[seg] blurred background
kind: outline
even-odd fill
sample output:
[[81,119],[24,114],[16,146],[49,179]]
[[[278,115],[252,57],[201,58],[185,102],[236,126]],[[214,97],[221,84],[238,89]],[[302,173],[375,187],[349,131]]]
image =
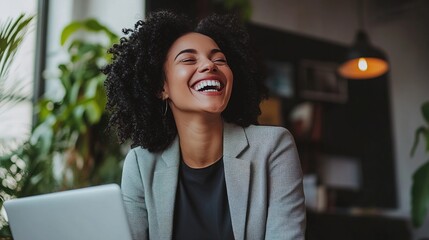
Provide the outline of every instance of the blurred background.
[[[429,201],[429,57],[429,1],[421,0],[194,0],[79,0],[49,1],[1,0],[0,5],[0,206],[8,199],[113,182],[119,183],[123,158],[129,147],[127,143],[119,145],[114,135],[106,130],[105,95],[103,85],[104,77],[98,70],[111,60],[106,50],[121,37],[123,28],[133,28],[136,21],[143,19],[149,12],[161,9],[171,9],[185,13],[196,20],[214,12],[238,14],[248,29],[256,54],[264,64],[270,98],[261,104],[260,124],[285,126],[295,137],[305,177],[304,184],[308,214],[307,239],[429,239],[429,219],[427,212]],[[0,236],[11,236],[3,209],[0,219]],[[350,60],[359,59],[355,67]]]

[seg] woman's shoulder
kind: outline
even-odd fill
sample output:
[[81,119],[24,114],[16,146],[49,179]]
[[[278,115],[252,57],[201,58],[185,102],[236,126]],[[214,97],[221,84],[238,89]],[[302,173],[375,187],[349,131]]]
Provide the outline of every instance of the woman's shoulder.
[[247,139],[249,143],[261,144],[265,144],[270,145],[285,141],[288,142],[294,142],[293,136],[291,134],[286,128],[279,126],[254,125],[249,126],[244,128],[245,133]]
[[138,146],[130,149],[128,152],[125,160],[128,161],[134,161],[140,165],[141,164],[149,164],[157,162],[155,161],[160,157],[159,155],[161,154],[151,152],[144,148],[140,146]]
[[260,138],[261,137],[289,136],[291,136],[291,133],[285,128],[281,126],[276,126],[258,125],[250,125],[244,129],[247,135],[255,136]]
[[137,157],[142,156],[149,156],[154,154],[152,153],[146,149],[140,146],[135,146],[137,147],[133,147],[129,150],[128,154],[133,154]]

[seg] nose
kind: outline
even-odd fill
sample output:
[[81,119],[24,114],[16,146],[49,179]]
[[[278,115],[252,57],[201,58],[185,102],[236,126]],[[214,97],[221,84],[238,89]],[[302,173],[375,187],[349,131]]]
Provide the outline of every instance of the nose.
[[217,69],[217,65],[212,61],[209,59],[204,60],[201,64],[201,65],[199,69],[200,72],[215,72],[219,69]]

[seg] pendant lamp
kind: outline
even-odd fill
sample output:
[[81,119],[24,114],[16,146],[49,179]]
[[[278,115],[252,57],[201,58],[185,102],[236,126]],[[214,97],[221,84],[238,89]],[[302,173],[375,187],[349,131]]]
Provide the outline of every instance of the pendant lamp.
[[[389,69],[389,65],[386,56],[383,51],[375,47],[371,44],[368,36],[365,31],[361,29],[357,33],[354,44],[349,50],[345,60],[339,67],[338,71],[341,76],[348,79],[370,79],[378,77],[386,73]],[[362,14],[363,6],[361,5],[360,18],[360,22],[363,23]]]

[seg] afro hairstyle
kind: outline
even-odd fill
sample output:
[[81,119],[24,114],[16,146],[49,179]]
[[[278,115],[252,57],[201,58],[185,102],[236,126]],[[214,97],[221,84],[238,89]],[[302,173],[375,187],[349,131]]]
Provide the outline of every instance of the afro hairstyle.
[[110,112],[109,128],[114,127],[121,143],[130,140],[133,147],[140,146],[151,152],[158,152],[167,148],[177,135],[177,131],[173,115],[170,110],[165,113],[166,108],[165,103],[160,97],[164,84],[164,75],[163,66],[169,49],[175,40],[187,33],[194,32],[204,34],[214,40],[228,59],[228,64],[234,74],[234,83],[230,100],[226,108],[222,113],[224,121],[246,127],[252,124],[257,124],[257,118],[260,114],[259,103],[266,97],[267,93],[263,80],[262,68],[257,60],[251,47],[249,36],[244,26],[237,17],[230,15],[211,15],[203,19],[195,26],[186,16],[169,11],[159,11],[150,14],[145,21],[141,20],[136,23],[133,29],[123,29],[124,36],[119,43],[112,46],[109,51],[113,56],[113,61],[102,69],[103,73],[107,75],[105,82],[107,97],[106,109]]

